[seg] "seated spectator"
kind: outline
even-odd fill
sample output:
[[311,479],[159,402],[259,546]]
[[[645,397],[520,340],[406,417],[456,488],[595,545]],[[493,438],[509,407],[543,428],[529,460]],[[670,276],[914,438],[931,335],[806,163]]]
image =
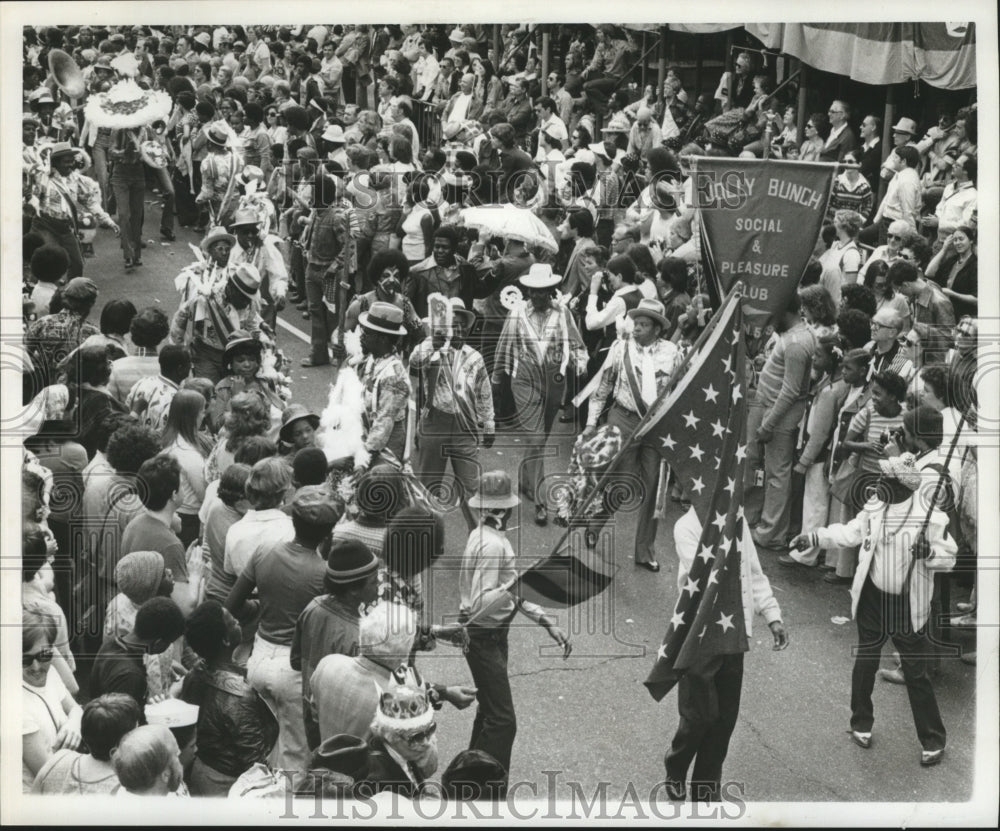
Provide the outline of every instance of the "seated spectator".
[[208,600],[198,606],[186,622],[185,637],[188,644],[205,661],[185,677],[181,687],[180,698],[198,706],[197,750],[189,778],[191,794],[195,796],[226,796],[237,778],[252,765],[266,762],[278,736],[278,725],[272,712],[246,679],[246,669],[234,661],[233,652],[241,644],[242,636],[238,622],[219,602]]
[[956,316],[975,316],[978,311],[978,260],[976,250],[976,231],[967,225],[961,225],[945,239],[942,247],[926,267],[925,275],[939,285],[943,294],[951,301]]
[[141,379],[158,374],[160,370],[157,349],[169,334],[169,320],[162,310],[157,307],[147,307],[132,318],[129,329],[132,346],[131,355],[113,360],[109,389],[118,400],[125,403],[132,388]]
[[871,289],[862,284],[855,283],[844,287],[842,291],[840,308],[844,310],[849,309],[858,309],[871,317],[875,314],[877,307],[875,296]]
[[798,158],[802,161],[818,161],[822,153],[827,139],[830,133],[830,125],[825,113],[814,113],[806,122],[804,130],[804,139],[798,149]]
[[33,794],[70,795],[113,795],[120,791],[121,785],[110,758],[123,737],[138,726],[140,718],[140,706],[131,696],[120,693],[110,693],[91,700],[83,707],[80,728],[83,747],[89,752],[78,752],[68,749],[57,751],[37,774],[32,790]]
[[976,210],[978,199],[977,185],[978,166],[975,157],[960,155],[951,162],[952,181],[945,187],[935,209],[935,215],[923,217],[923,228],[936,232],[936,245],[943,245],[946,239],[962,226],[968,226]]
[[[875,203],[875,195],[859,167],[847,167],[834,179],[827,215],[827,221],[833,221],[836,213],[841,210],[854,211],[862,217],[864,225],[870,216]],[[858,165],[858,151],[854,150],[845,154],[843,161],[845,165]]]
[[[143,659],[147,655],[158,655],[170,648],[173,643],[184,634],[184,618],[180,608],[168,597],[154,597],[145,602],[138,610],[132,630],[123,636],[118,636],[104,643],[98,652],[90,679],[90,695],[95,698],[106,693],[118,692],[127,694],[144,706],[150,696],[147,674]],[[144,713],[139,721],[146,722]]]
[[112,756],[112,765],[125,792],[137,796],[163,796],[176,793],[183,788],[183,769],[180,758],[180,749],[174,735],[168,727],[161,725],[141,725],[124,736]]
[[876,312],[888,307],[898,313],[903,320],[901,331],[907,332],[910,328],[910,308],[906,298],[895,292],[888,278],[889,264],[883,260],[868,261],[864,285],[868,286],[873,291],[875,298]]
[[945,356],[945,339],[954,327],[956,319],[952,303],[939,287],[922,276],[915,263],[907,260],[899,260],[891,265],[887,276],[894,289],[910,301],[912,326],[921,341],[921,359],[923,363],[943,362]]
[[903,318],[894,310],[887,307],[878,311],[871,319],[872,342],[868,349],[872,357],[869,373],[870,377],[885,370],[895,372],[908,382],[914,374],[914,365],[900,339],[905,333],[903,329]]

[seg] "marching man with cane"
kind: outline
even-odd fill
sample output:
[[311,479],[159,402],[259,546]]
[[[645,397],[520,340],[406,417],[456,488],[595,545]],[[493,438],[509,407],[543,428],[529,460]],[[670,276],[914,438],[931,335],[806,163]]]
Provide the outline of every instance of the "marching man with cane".
[[946,734],[928,672],[928,661],[934,652],[928,634],[934,572],[947,571],[954,567],[957,544],[947,531],[948,516],[936,507],[942,483],[939,477],[926,510],[927,493],[924,479],[911,452],[879,461],[881,476],[878,489],[854,520],[796,536],[790,543],[796,548],[862,545],[852,589],[852,614],[857,622],[859,640],[852,678],[851,739],[865,750],[872,746],[873,708],[872,695],[883,643],[890,636],[899,653],[913,717],[922,750],[921,766],[938,765],[944,753]]

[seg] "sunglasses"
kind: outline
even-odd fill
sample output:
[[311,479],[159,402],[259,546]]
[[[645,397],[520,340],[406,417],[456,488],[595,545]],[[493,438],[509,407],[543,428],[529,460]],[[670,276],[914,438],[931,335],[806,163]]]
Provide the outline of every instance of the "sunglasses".
[[887,239],[891,239],[902,240],[903,236],[902,235],[892,234],[887,234]]
[[22,654],[22,664],[24,668],[30,667],[36,660],[40,663],[44,664],[50,662],[53,658],[55,652],[51,649],[47,648],[34,653]]
[[407,744],[411,746],[417,745],[427,741],[436,733],[437,727],[437,723],[433,723],[425,730],[406,737]]

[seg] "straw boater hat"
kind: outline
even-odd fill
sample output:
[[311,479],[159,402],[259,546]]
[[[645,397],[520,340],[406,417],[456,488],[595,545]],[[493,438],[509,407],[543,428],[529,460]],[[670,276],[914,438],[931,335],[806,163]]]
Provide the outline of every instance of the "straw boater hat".
[[558,285],[563,279],[561,275],[554,274],[551,265],[543,263],[534,263],[530,268],[527,274],[520,277],[519,282],[524,288],[531,289],[543,289],[552,288]]
[[360,314],[358,323],[369,330],[396,336],[406,336],[406,330],[403,324],[403,310],[391,303],[376,301],[370,307],[368,311]]
[[319,416],[307,409],[304,405],[293,403],[286,408],[282,414],[281,427],[279,433],[279,438],[287,443],[291,443],[289,435],[292,425],[301,420],[308,420],[315,431],[320,422]]
[[514,492],[510,476],[504,470],[497,470],[484,473],[481,478],[479,491],[468,499],[468,505],[475,509],[509,509],[519,505],[520,499]]
[[144,711],[147,724],[152,725],[160,725],[170,728],[178,728],[191,726],[197,724],[199,710],[198,706],[184,701],[178,698],[171,697],[161,701],[145,705]]
[[640,316],[647,317],[658,323],[663,327],[667,327],[669,322],[665,314],[665,307],[661,302],[655,299],[645,298],[639,301],[637,307],[627,312],[628,316],[633,319]]
[[232,234],[228,233],[224,227],[218,226],[209,230],[205,236],[200,242],[199,247],[203,252],[207,253],[211,245],[219,241],[227,241],[232,245],[236,245],[236,239]]

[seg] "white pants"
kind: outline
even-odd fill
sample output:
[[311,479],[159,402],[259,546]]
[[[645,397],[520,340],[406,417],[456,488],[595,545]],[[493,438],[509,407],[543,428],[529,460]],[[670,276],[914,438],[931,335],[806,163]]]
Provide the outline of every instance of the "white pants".
[[259,694],[274,714],[279,726],[279,734],[270,759],[271,767],[281,770],[304,771],[308,760],[308,754],[303,717],[301,672],[292,669],[290,665],[290,646],[274,644],[262,639],[259,634],[255,638],[252,652],[247,663],[247,681]]
[[[830,501],[829,484],[825,471],[825,462],[816,462],[808,468],[805,475],[801,533],[806,534],[826,526],[828,521]],[[791,550],[789,555],[803,565],[815,566],[822,550],[818,547],[811,547],[803,551]]]

